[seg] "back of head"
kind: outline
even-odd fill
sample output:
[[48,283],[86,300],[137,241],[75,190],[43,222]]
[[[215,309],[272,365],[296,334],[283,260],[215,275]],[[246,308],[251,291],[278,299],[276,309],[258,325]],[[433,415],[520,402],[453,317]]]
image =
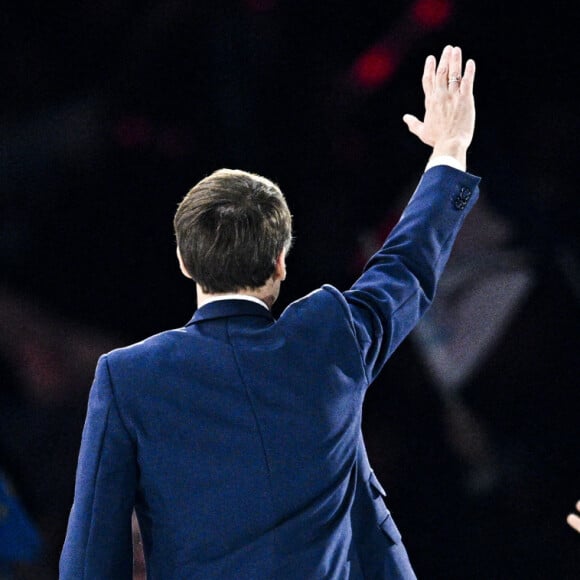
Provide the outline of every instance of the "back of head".
[[264,285],[274,272],[276,260],[283,251],[289,249],[292,237],[291,216],[282,192],[273,182],[261,176],[240,170],[220,169],[203,179],[189,191],[179,205],[174,218],[174,227],[177,243],[184,266],[195,282],[207,293],[223,293],[258,288]]

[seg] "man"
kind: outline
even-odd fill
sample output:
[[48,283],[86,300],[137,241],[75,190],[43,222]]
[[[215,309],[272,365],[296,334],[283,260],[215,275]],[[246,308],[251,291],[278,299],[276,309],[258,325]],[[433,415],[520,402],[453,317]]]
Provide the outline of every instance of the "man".
[[203,179],[181,201],[174,220],[181,270],[196,283],[198,310],[185,328],[168,331],[100,357],[91,391],[79,459],[75,495],[60,566],[62,580],[131,578],[131,517],[134,507],[139,520],[148,575],[152,579],[304,579],[415,578],[399,533],[383,500],[384,492],[368,462],[361,432],[361,413],[364,393],[394,350],[416,324],[429,305],[461,224],[477,198],[479,178],[465,172],[467,150],[473,137],[475,112],[472,93],[476,64],[467,60],[463,77],[461,48],[446,46],[438,64],[432,55],[426,59],[423,81],[426,111],[423,122],[410,114],[403,117],[410,130],[433,149],[428,166],[398,225],[349,291],[343,292],[326,285],[291,305],[275,320],[270,311],[286,275],[285,258],[291,242],[291,217],[279,187],[263,177],[240,171],[220,170]]

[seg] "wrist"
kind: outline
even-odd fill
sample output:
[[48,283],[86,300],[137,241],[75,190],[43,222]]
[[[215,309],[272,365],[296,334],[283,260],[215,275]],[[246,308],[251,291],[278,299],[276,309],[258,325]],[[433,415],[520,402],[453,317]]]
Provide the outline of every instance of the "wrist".
[[433,147],[432,153],[429,160],[440,157],[455,159],[458,165],[457,168],[465,171],[466,167],[467,147],[463,141],[458,139],[452,139],[436,143]]

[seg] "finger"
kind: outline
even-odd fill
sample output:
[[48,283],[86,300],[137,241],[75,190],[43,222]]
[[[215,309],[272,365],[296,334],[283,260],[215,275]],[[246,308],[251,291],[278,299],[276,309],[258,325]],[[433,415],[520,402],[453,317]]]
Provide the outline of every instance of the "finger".
[[452,49],[451,45],[448,45],[443,49],[439,63],[437,67],[435,84],[436,82],[436,88],[442,90],[446,90],[447,86],[449,67],[449,63]]
[[580,513],[580,499],[576,504],[576,508]]
[[461,93],[467,95],[473,93],[473,87],[476,68],[475,63],[473,59],[469,59],[466,63],[465,67],[465,71],[461,81],[460,88]]
[[435,87],[435,75],[436,61],[434,56],[430,55],[426,58],[422,80],[422,84],[423,90],[426,96],[432,93]]
[[447,81],[449,90],[454,91],[458,91],[460,86],[461,81],[462,61],[462,55],[460,47],[453,47],[451,51],[450,58],[448,81]]

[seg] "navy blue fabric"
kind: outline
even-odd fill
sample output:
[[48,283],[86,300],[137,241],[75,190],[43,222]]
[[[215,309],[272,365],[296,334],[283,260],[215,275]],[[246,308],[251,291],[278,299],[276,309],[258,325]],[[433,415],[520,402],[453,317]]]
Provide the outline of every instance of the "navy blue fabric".
[[7,570],[13,563],[33,562],[40,558],[44,547],[40,532],[36,524],[31,518],[9,481],[3,470],[0,468],[0,578],[5,577],[2,575],[6,569],[6,577],[10,577]]
[[426,172],[399,222],[379,252],[370,261],[360,278],[346,293],[326,285],[288,306],[277,320],[259,304],[237,300],[216,301],[200,308],[185,327],[165,332],[100,357],[90,396],[78,465],[75,497],[60,565],[61,580],[132,578],[131,515],[134,506],[140,522],[149,579],[374,579],[415,577],[399,532],[385,504],[384,491],[369,465],[361,432],[361,413],[365,392],[398,344],[405,338],[428,307],[464,217],[477,199],[479,178],[447,167],[435,167]]

